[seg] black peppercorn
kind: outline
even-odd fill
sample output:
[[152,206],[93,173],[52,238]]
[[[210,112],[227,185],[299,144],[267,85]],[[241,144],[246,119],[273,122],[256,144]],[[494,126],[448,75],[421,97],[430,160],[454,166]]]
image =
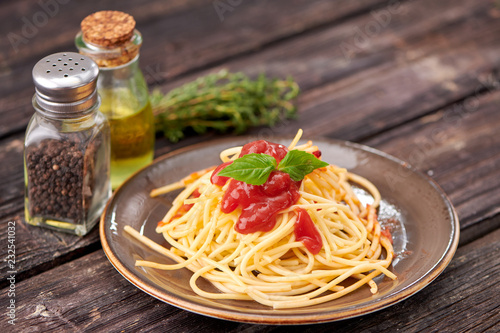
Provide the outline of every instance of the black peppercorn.
[[[71,220],[77,220],[83,218],[82,214],[86,211],[78,208],[76,202],[83,202],[83,190],[81,180],[84,176],[84,168],[81,167],[84,163],[84,155],[79,151],[76,143],[51,139],[43,140],[37,147],[32,147],[27,153],[27,162],[28,182],[32,184],[29,190],[29,199],[32,204],[31,215],[38,215],[53,216]],[[58,164],[62,161],[70,161],[69,167],[62,167]]]

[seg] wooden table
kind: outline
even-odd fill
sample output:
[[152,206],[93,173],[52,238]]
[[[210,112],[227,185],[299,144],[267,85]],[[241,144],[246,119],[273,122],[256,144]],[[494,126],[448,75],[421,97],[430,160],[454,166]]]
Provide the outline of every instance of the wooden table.
[[[317,0],[230,1],[172,0],[117,1],[103,0],[98,2],[5,0],[0,4],[0,113],[0,200],[1,306],[1,327],[20,332],[75,331],[254,332],[348,332],[402,331],[497,332],[500,328],[500,87],[500,2],[484,0],[432,0],[410,1],[352,0],[323,1]],[[25,129],[32,114],[31,99],[34,89],[31,77],[31,68],[42,56],[61,51],[75,51],[73,40],[82,18],[95,10],[116,9],[133,14],[144,37],[141,66],[151,87],[159,87],[165,91],[204,74],[224,68],[254,76],[262,72],[275,77],[294,76],[302,90],[297,102],[300,111],[298,120],[280,122],[273,130],[255,128],[250,134],[268,133],[293,135],[299,127],[315,135],[363,143],[405,160],[435,180],[451,198],[460,218],[461,236],[458,250],[450,265],[439,278],[417,294],[387,309],[354,319],[297,328],[244,324],[203,317],[163,303],[135,288],[115,271],[102,251],[97,228],[82,238],[26,225],[24,219],[22,150]],[[222,137],[212,133],[201,137],[191,136],[175,145],[159,137],[156,149],[157,156],[194,143]],[[15,297],[8,296],[12,282],[7,264],[9,225],[15,232]],[[7,325],[7,307],[15,299],[15,326]]]

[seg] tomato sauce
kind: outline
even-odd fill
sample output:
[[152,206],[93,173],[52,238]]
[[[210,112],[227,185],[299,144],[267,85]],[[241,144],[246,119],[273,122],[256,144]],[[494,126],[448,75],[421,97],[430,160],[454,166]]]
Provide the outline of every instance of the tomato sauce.
[[269,231],[274,228],[276,221],[276,215],[281,211],[291,206],[297,202],[300,196],[297,184],[293,182],[288,174],[274,170],[269,177],[268,181],[264,184],[259,186],[248,184],[232,179],[223,198],[221,210],[225,213],[230,213],[239,207],[242,209],[239,219],[235,226],[236,231],[245,234],[253,233],[259,231]]
[[[301,182],[293,181],[289,174],[279,171],[273,171],[266,182],[262,185],[252,185],[226,177],[220,177],[216,174],[232,162],[227,162],[218,166],[214,171],[211,177],[211,182],[216,185],[224,186],[226,182],[230,181],[221,203],[221,211],[227,214],[232,212],[239,207],[241,211],[240,217],[235,226],[236,231],[243,234],[253,233],[259,231],[267,232],[273,229],[276,223],[276,215],[281,211],[295,204],[301,198],[298,191]],[[295,224],[295,228],[305,246],[314,254],[318,253],[322,246],[321,239],[318,232],[308,214],[304,209],[297,220],[303,221]],[[284,158],[288,151],[286,147],[280,144],[272,143],[262,140],[247,143],[242,149],[239,157],[253,153],[263,153],[274,157],[278,163]],[[307,220],[309,217],[310,224]]]
[[295,209],[298,214],[294,230],[295,236],[298,241],[302,242],[307,249],[313,254],[318,254],[322,247],[322,240],[319,232],[307,211],[301,208],[297,208]]
[[234,161],[229,161],[224,163],[223,163],[216,168],[213,172],[211,176],[211,183],[215,185],[222,186],[224,186],[226,182],[231,178],[229,177],[219,176],[218,173],[223,169],[232,163]]
[[383,236],[387,238],[390,242],[392,244],[393,244],[393,240],[392,235],[390,230],[386,228],[387,229],[382,229],[381,232],[381,236]]
[[275,158],[278,164],[285,156],[288,152],[288,148],[281,144],[272,143],[264,140],[257,140],[259,141],[254,141],[247,144],[243,146],[241,151],[239,157],[249,154],[253,153],[257,153],[257,154],[261,153],[269,155]]

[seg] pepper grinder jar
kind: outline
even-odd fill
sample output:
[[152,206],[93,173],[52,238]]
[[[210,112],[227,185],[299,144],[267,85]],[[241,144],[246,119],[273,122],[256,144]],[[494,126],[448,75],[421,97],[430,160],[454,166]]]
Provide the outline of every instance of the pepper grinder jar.
[[34,66],[32,74],[36,90],[33,100],[34,113],[26,129],[24,151],[25,197],[25,220],[32,225],[41,226],[82,236],[89,232],[98,220],[111,193],[110,178],[110,134],[108,122],[99,109],[99,98],[96,88],[96,84],[99,71],[97,64],[90,58],[76,53],[69,52],[53,54],[42,59]]
[[111,182],[114,190],[135,172],[148,164],[153,160],[155,135],[154,120],[149,98],[147,85],[139,66],[139,50],[142,44],[142,36],[135,28],[135,21],[132,16],[122,12],[114,11],[100,11],[86,17],[81,23],[81,30],[74,40],[80,53],[90,57],[98,64],[100,71],[98,82],[98,91],[102,99],[101,110],[109,121],[111,132]]

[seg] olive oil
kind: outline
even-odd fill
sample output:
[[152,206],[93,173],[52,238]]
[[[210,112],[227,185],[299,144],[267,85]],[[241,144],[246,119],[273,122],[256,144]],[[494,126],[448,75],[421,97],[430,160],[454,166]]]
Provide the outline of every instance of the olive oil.
[[111,182],[113,190],[135,172],[148,164],[153,160],[155,132],[154,131],[154,122],[151,107],[148,101],[146,105],[134,112],[133,105],[127,105],[126,97],[122,98],[120,104],[116,99],[110,98],[109,94],[103,93],[102,98],[101,112],[106,116],[110,124],[111,132]]
[[98,91],[101,98],[101,112],[105,115],[109,122],[111,130],[111,185],[114,190],[129,177],[138,170],[151,162],[153,158],[155,134],[153,114],[149,101],[149,96],[147,84],[139,67],[139,50],[142,43],[142,36],[135,28],[135,21],[133,17],[125,13],[116,11],[100,11],[87,16],[81,23],[82,30],[76,36],[75,43],[81,54],[87,55],[93,58],[100,70],[97,85]]

